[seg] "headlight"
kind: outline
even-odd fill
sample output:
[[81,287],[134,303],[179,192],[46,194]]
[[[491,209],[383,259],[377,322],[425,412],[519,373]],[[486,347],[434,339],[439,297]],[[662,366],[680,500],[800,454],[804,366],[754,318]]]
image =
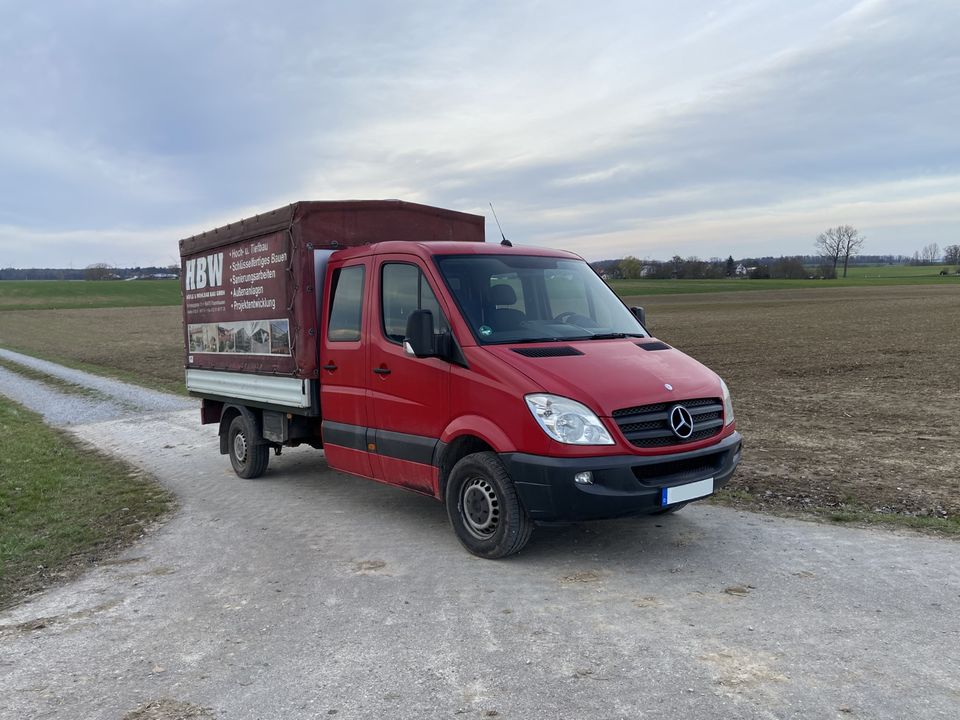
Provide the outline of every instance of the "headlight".
[[564,397],[545,394],[525,395],[525,399],[534,417],[547,435],[561,443],[583,445],[610,445],[614,443],[606,429],[595,414],[582,404]]
[[724,425],[728,425],[734,421],[734,413],[731,395],[726,383],[721,379],[721,384],[723,396]]

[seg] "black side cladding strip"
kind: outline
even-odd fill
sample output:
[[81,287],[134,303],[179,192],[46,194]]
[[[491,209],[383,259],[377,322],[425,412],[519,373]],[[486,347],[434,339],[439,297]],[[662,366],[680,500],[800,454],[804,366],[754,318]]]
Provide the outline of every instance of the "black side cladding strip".
[[382,455],[420,464],[429,465],[433,464],[434,451],[439,439],[378,429],[375,432],[377,452]]
[[375,444],[377,454],[426,465],[434,464],[435,449],[439,443],[439,439],[378,429],[369,429],[364,427],[324,420],[322,424],[323,442],[365,452],[368,452],[368,441]]
[[322,435],[324,443],[327,443],[356,450],[367,451],[366,438],[366,428],[357,426],[329,421],[322,421]]

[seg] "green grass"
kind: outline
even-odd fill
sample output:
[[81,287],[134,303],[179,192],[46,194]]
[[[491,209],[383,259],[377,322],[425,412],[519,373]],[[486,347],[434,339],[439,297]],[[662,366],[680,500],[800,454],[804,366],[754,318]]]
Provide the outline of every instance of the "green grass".
[[39,281],[0,281],[0,311],[10,310],[161,306],[179,305],[181,301],[179,280],[123,281]]
[[960,285],[960,275],[940,276],[936,273],[930,273],[931,267],[917,269],[927,270],[927,274],[906,274],[901,276],[879,277],[849,277],[845,279],[827,280],[792,280],[772,279],[762,280],[740,279],[698,280],[645,279],[637,280],[613,280],[608,282],[620,297],[701,293],[759,291],[817,288],[893,286],[908,285],[947,284]]
[[[958,266],[933,265],[929,266],[897,265],[875,265],[853,265],[848,268],[848,279],[873,279],[918,278],[926,277],[939,278],[939,273],[943,270],[947,270],[953,276]],[[837,270],[842,275],[842,267]]]
[[[110,366],[80,361],[65,355],[41,352],[32,348],[4,343],[1,347],[8,350],[99,376],[114,379],[158,391],[177,395],[188,396],[184,378],[169,379],[152,374],[146,368],[136,372]],[[60,391],[102,398],[102,393],[81,385],[76,385],[39,371],[25,372],[24,366],[0,358],[0,365],[11,371],[57,386]]]
[[0,357],[0,367],[30,379],[38,381],[53,386],[58,390],[64,393],[96,398],[105,399],[105,395],[91,388],[71,382],[24,365]]
[[21,596],[66,577],[107,553],[140,537],[144,528],[169,511],[173,502],[171,495],[128,465],[84,447],[68,436],[45,425],[37,415],[0,396],[0,607],[5,607]]

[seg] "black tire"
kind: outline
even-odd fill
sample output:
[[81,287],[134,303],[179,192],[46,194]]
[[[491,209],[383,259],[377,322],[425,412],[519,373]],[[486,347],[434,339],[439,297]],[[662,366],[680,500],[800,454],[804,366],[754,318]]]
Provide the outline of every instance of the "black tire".
[[463,457],[452,469],[446,487],[444,498],[448,515],[457,537],[467,550],[476,556],[488,559],[498,559],[517,553],[526,545],[532,533],[534,525],[519,501],[514,484],[496,454],[492,452],[480,452]]
[[653,515],[667,515],[675,513],[683,508],[688,504],[685,502],[681,503],[678,503],[654,512]]
[[269,446],[262,444],[255,444],[254,440],[256,433],[244,415],[238,415],[231,422],[228,432],[228,452],[231,464],[236,474],[241,478],[250,479],[261,477],[267,468],[269,460]]

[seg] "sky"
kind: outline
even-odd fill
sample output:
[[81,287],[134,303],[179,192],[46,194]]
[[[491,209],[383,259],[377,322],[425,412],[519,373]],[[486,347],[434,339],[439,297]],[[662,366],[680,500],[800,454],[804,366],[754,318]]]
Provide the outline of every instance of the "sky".
[[464,2],[194,1],[182,0],[29,2],[0,0],[0,267],[80,267],[99,262],[125,266],[178,264],[177,239],[298,200],[397,198],[486,215],[488,239],[500,238],[488,206],[493,203],[506,234],[514,243],[570,249],[593,261],[630,255],[643,258],[752,256],[813,253],[816,234],[838,224],[854,224],[866,237],[866,254],[909,254],[929,243],[960,244],[960,4],[955,0],[751,1]]

